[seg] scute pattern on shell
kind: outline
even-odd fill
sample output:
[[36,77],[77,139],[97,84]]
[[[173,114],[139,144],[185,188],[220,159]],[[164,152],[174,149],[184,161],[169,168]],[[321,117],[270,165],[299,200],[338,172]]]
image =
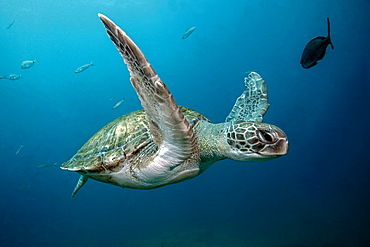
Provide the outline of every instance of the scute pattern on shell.
[[[158,147],[153,143],[153,139],[150,132],[146,115],[144,110],[139,110],[120,117],[106,125],[87,141],[73,157],[62,165],[63,168],[79,172],[102,173],[112,171],[119,167],[125,159],[134,159],[143,160],[146,156],[154,154]],[[181,111],[184,115],[191,125],[199,119],[210,121],[205,117],[199,113],[184,107],[180,107]]]

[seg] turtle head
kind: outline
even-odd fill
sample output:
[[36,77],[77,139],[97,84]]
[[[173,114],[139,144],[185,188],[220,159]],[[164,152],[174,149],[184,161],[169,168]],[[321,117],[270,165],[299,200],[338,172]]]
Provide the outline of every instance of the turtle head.
[[228,145],[226,154],[227,158],[239,161],[263,161],[276,158],[286,154],[288,150],[288,141],[284,132],[279,128],[273,125],[263,123],[247,122],[240,121],[236,122],[232,122],[226,129],[226,141]]

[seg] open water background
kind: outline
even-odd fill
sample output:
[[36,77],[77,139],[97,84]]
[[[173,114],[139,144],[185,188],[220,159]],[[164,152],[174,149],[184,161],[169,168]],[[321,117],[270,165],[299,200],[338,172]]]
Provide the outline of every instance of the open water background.
[[[0,79],[0,246],[42,246],[213,247],[327,247],[370,246],[369,158],[370,146],[369,114],[370,110],[369,70],[370,66],[370,1],[360,0],[303,0],[259,1],[231,0],[227,1],[145,0],[132,1],[106,0],[56,0],[4,1],[0,1],[0,75],[21,74],[22,78],[16,81]],[[135,92],[130,84],[127,70],[99,20],[97,13],[105,14],[123,28],[142,50],[180,104],[200,112],[214,122],[223,122],[243,88],[244,72],[254,70],[263,76],[267,83],[271,106],[263,121],[282,127],[289,137],[291,150],[285,157],[262,163],[244,163],[226,160],[217,163],[199,177],[182,183],[148,191],[129,190],[90,180],[72,200],[70,195],[78,179],[78,174],[56,168],[38,169],[38,165],[57,162],[59,166],[74,154],[86,140],[107,123],[122,115],[141,108]],[[328,48],[326,56],[316,67],[306,70],[299,63],[303,47],[314,37],[327,35],[326,16],[331,18],[331,34],[335,49]],[[40,62],[28,70],[20,70],[21,61],[36,59]],[[79,74],[73,73],[76,68],[91,61],[96,65]],[[185,40],[181,39],[185,29],[196,25],[196,30]],[[118,109],[111,109],[123,96],[126,100]],[[20,145],[25,145],[17,156]],[[13,26],[6,29],[13,20]]]

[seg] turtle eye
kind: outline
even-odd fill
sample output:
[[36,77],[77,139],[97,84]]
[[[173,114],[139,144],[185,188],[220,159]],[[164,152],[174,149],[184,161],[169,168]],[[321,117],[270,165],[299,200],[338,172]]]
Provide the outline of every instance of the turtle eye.
[[277,139],[275,134],[269,129],[259,129],[258,128],[257,133],[259,140],[265,143],[269,143],[270,144],[276,142]]

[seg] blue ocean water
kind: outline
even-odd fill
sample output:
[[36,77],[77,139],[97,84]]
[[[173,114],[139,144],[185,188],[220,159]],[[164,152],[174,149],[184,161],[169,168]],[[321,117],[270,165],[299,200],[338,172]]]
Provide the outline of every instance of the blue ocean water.
[[[62,1],[40,0],[28,1],[0,1],[0,75],[19,74],[23,77],[15,81],[0,79],[0,164],[1,168],[0,191],[0,246],[64,246],[183,247],[312,247],[370,246],[369,154],[370,94],[369,86],[370,48],[370,1],[320,0],[303,1],[289,0],[274,1],[270,0],[189,1],[183,0],[70,0]],[[218,162],[198,177],[178,184],[147,191],[125,189],[91,180],[70,200],[70,195],[78,179],[78,174],[52,167],[39,170],[38,165],[57,162],[58,166],[67,160],[100,128],[121,115],[140,109],[141,105],[129,81],[129,74],[116,49],[107,36],[97,13],[103,13],[121,26],[143,51],[163,81],[167,84],[178,103],[200,112],[214,122],[223,122],[244,87],[243,80],[246,71],[258,71],[268,83],[270,108],[263,121],[279,126],[287,133],[290,143],[289,153],[281,158],[262,163],[244,163],[228,160]],[[304,46],[313,38],[327,35],[326,17],[330,17],[332,39],[335,49],[328,48],[325,58],[316,66],[306,71],[299,63]],[[35,59],[39,62],[29,69],[20,69],[21,61]],[[75,69],[92,61],[94,65],[82,73],[74,74]],[[196,25],[195,31],[186,39],[181,38],[186,29]],[[126,101],[114,111],[111,107],[123,97]]]

